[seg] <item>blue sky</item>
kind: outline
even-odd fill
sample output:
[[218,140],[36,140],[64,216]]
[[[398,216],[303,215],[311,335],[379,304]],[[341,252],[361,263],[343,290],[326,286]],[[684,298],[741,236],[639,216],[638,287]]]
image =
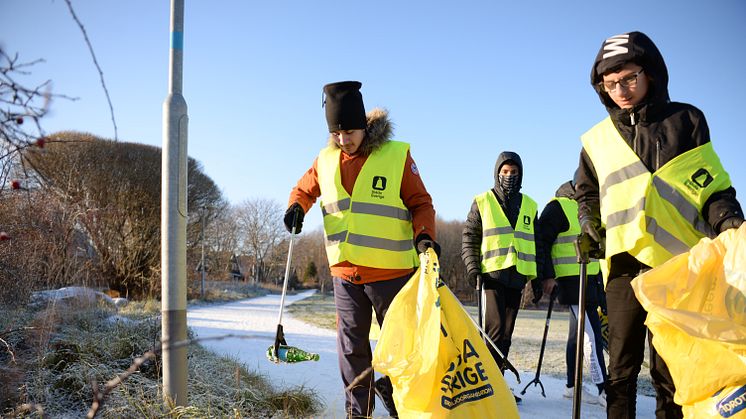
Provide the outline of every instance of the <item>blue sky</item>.
[[[604,38],[633,30],[645,31],[657,44],[669,67],[671,99],[691,103],[705,111],[714,144],[742,200],[746,202],[744,122],[746,115],[746,3],[741,0],[592,2],[539,0],[523,2],[471,1],[450,2],[418,1],[186,1],[185,16],[183,93],[189,108],[188,148],[232,203],[264,197],[285,205],[290,189],[311,164],[327,137],[320,90],[325,83],[343,80],[361,80],[366,108],[387,107],[396,126],[395,138],[409,143],[439,216],[446,220],[464,220],[474,195],[492,187],[494,160],[502,150],[519,152],[525,167],[523,191],[542,205],[552,197],[558,185],[572,177],[580,149],[579,136],[607,114],[589,84],[590,67]],[[71,0],[97,54],[114,107],[119,140],[162,146],[162,104],[167,94],[170,2],[149,0]],[[53,101],[51,115],[41,122],[47,131],[78,130],[113,139],[114,130],[104,92],[82,35],[62,0],[0,0],[0,43],[8,53],[19,53],[23,62],[43,57],[29,81],[53,80],[54,92],[80,98],[76,101]],[[317,226],[322,222],[319,209],[312,210],[306,225]]]

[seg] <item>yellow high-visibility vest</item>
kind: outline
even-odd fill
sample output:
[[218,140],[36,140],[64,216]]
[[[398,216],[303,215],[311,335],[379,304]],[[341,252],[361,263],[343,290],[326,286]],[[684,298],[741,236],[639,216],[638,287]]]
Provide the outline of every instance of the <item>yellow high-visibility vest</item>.
[[606,258],[601,270],[606,270],[611,256],[627,251],[646,266],[657,267],[672,257],[687,251],[703,237],[714,237],[715,233],[700,213],[704,204],[713,193],[728,188],[731,184],[729,176],[722,166],[710,142],[675,157],[653,173],[649,171],[617,131],[609,116],[580,137],[583,147],[593,163],[599,180],[599,193],[601,218],[606,230]]
[[483,273],[506,269],[512,266],[516,266],[516,270],[530,280],[537,276],[534,225],[537,208],[536,202],[526,195],[522,193],[522,201],[515,229],[511,225],[493,192],[490,190],[475,197],[482,220],[481,269]]
[[[565,197],[559,197],[552,200],[556,200],[560,205],[569,223],[569,228],[565,231],[558,234],[551,248],[551,257],[554,269],[555,275],[558,279],[563,277],[576,276],[580,275],[580,266],[577,260],[577,256],[574,244],[575,240],[580,233],[580,228],[577,215],[578,213],[578,205],[575,200]],[[594,275],[598,273],[600,268],[597,260],[593,259],[587,264],[587,274]]]
[[321,151],[317,160],[317,169],[321,195],[320,203],[323,216],[327,256],[330,266],[346,261],[361,266],[390,269],[404,269],[419,266],[419,261],[414,246],[411,214],[400,198],[401,183],[409,145],[403,142],[389,141],[368,156],[356,180],[351,197],[345,190],[341,182],[340,163],[340,149],[329,146]]

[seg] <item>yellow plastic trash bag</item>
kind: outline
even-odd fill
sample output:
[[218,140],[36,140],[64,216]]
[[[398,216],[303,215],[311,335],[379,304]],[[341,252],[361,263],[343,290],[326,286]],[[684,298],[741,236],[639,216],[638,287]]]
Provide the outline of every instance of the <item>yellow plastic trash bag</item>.
[[703,239],[687,253],[675,257],[664,264],[632,280],[632,286],[639,301],[648,312],[646,323],[654,335],[653,344],[668,366],[676,387],[675,402],[683,406],[692,406],[707,399],[715,400],[714,394],[746,384],[746,223],[737,230],[728,230],[714,239]]
[[513,397],[502,375],[473,322],[449,288],[439,281],[439,267],[436,254],[430,249],[421,258],[421,267],[395,298],[389,308],[373,356],[373,369],[390,377],[394,390],[393,394],[399,417],[404,418],[479,418],[484,417],[519,418],[518,411]]

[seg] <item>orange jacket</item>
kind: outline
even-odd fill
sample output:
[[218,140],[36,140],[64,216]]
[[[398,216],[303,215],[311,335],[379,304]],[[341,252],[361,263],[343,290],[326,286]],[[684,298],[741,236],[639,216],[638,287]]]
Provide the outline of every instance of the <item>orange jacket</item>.
[[[419,174],[416,164],[408,151],[403,175],[400,194],[402,200],[412,215],[413,233],[413,239],[423,233],[428,235],[435,241],[435,211],[432,204],[432,199],[425,187]],[[397,278],[410,274],[414,269],[385,269],[354,265],[345,261],[330,267],[332,276],[340,277],[354,283],[367,283]],[[318,178],[316,158],[311,167],[301,178],[291,192],[288,207],[297,201],[302,207],[306,214],[321,194]],[[360,171],[368,156],[350,155],[341,152],[340,159],[341,182],[347,193],[352,194],[353,187]]]

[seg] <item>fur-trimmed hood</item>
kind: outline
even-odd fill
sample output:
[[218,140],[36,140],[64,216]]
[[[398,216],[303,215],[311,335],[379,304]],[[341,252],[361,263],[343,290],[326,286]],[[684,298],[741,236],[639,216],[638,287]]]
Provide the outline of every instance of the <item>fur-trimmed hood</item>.
[[[356,154],[363,155],[369,155],[391,139],[393,135],[393,124],[389,118],[387,110],[382,108],[375,108],[366,114],[367,122],[365,137]],[[328,144],[335,148],[340,148],[336,142],[334,135],[329,135]]]

